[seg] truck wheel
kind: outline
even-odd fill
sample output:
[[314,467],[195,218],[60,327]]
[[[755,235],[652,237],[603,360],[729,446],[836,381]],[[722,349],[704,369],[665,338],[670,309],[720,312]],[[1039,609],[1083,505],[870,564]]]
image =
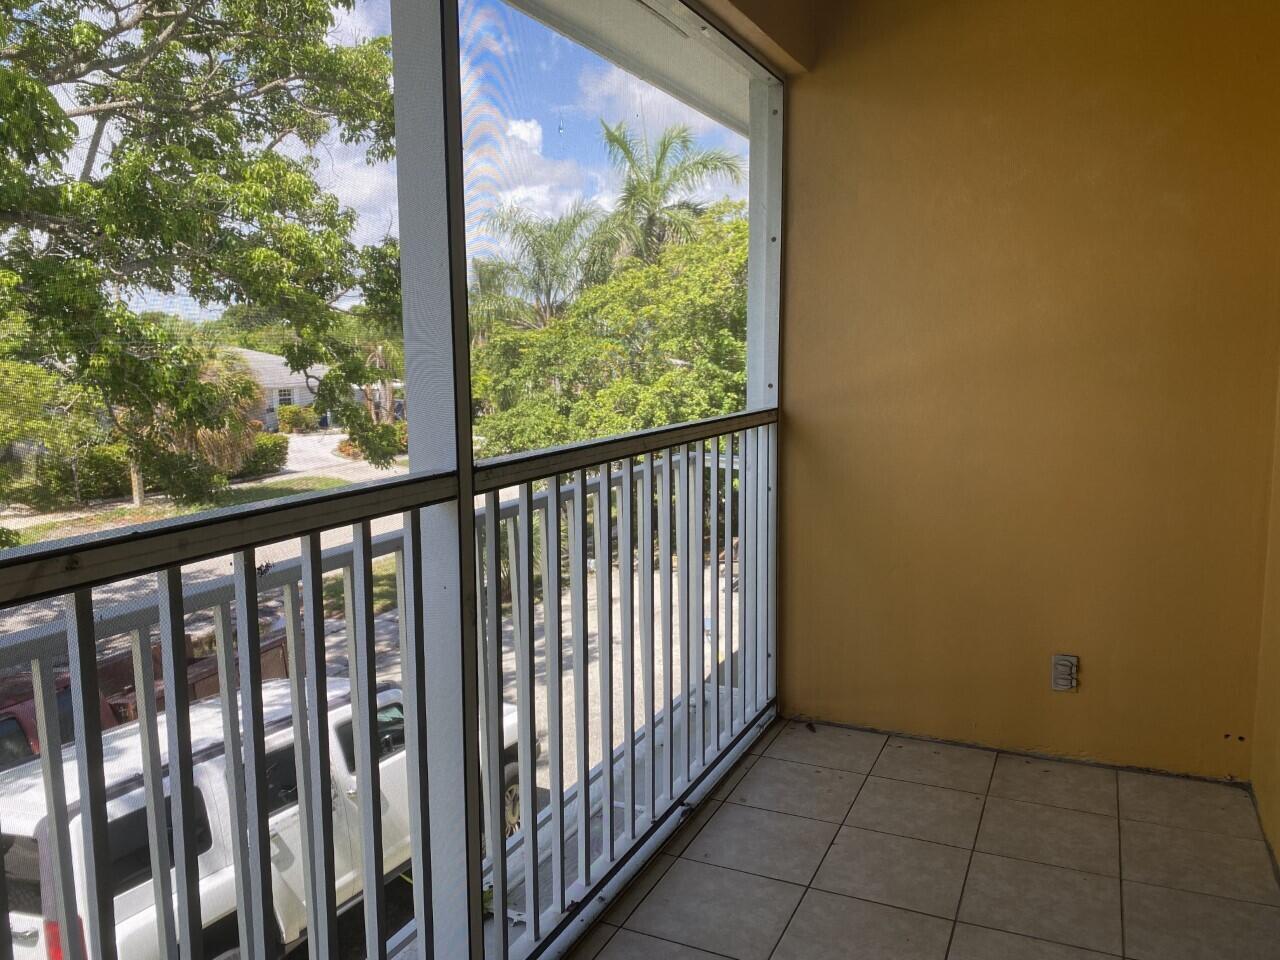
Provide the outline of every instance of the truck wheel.
[[520,789],[517,763],[513,762],[505,766],[503,772],[503,829],[504,837],[509,838],[515,835],[519,831],[521,814],[520,805]]

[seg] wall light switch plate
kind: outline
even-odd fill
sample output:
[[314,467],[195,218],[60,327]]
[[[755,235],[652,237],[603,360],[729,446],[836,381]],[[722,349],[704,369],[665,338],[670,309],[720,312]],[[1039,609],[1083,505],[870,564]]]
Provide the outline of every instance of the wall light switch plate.
[[1051,676],[1051,686],[1054,691],[1068,691],[1078,688],[1079,658],[1074,655],[1059,654],[1052,657]]

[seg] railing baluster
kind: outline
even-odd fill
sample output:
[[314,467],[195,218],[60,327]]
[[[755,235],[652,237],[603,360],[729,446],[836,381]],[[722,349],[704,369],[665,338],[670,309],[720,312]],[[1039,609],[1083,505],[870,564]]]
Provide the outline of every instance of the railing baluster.
[[611,471],[609,462],[600,467],[594,517],[597,608],[597,636],[599,656],[598,668],[601,754],[602,814],[602,854],[605,864],[611,863],[614,858],[613,815],[613,692],[612,677],[613,655],[612,630],[612,535],[611,512]]
[[514,638],[516,648],[519,745],[518,752],[522,835],[525,858],[524,887],[526,923],[531,946],[541,937],[541,904],[538,887],[537,796],[534,756],[536,733],[534,691],[534,673],[535,653],[533,576],[534,553],[533,499],[531,482],[520,486],[517,537],[518,546],[511,556],[511,574],[513,582],[519,579],[521,604],[518,612],[513,609],[513,626],[518,625]]
[[88,889],[85,896],[87,945],[92,955],[99,960],[116,960],[113,880],[108,845],[100,704],[97,662],[97,646],[91,589],[80,589],[69,597],[67,612],[67,645],[80,798],[84,875]]
[[563,641],[561,623],[561,549],[560,476],[554,475],[548,479],[546,521],[544,528],[544,638],[547,667],[548,754],[551,802],[552,876],[553,905],[557,914],[565,910],[565,882],[564,859],[565,834],[564,821],[563,700]]
[[159,628],[166,723],[174,876],[177,898],[176,932],[178,955],[182,960],[200,960],[203,956],[203,935],[200,897],[196,814],[194,795],[194,773],[190,729],[187,644],[185,633],[181,568],[171,567],[157,574]]
[[323,601],[324,586],[321,535],[314,532],[301,536],[301,556],[305,685],[308,705],[306,720],[310,778],[306,784],[313,800],[309,809],[312,871],[308,879],[308,938],[320,958],[332,957],[337,950],[335,875],[333,852],[333,789],[330,763],[328,674]]
[[[292,724],[295,732],[294,753],[296,783],[302,786],[297,792],[300,833],[302,842],[301,865],[304,887],[313,873],[312,863],[315,844],[313,807],[315,802],[306,786],[311,783],[308,709],[305,666],[305,642],[302,634],[301,601],[298,582],[291,581],[284,585],[286,657],[288,668]],[[321,960],[315,944],[309,940],[308,951],[311,960]]]
[[738,724],[737,666],[739,658],[735,655],[734,640],[734,569],[735,563],[734,512],[734,491],[733,487],[735,456],[734,449],[735,434],[725,434],[724,504],[724,624],[726,659],[726,685],[729,695],[727,730],[730,738],[737,732]]
[[352,596],[355,614],[354,622],[348,622],[348,665],[352,698],[353,740],[355,751],[356,778],[361,827],[365,953],[369,960],[384,960],[386,952],[382,802],[378,753],[376,647],[373,601],[371,529],[368,520],[353,525]]
[[621,629],[621,657],[623,704],[625,836],[628,842],[634,842],[636,835],[636,786],[635,782],[634,623],[633,585],[634,581],[632,514],[633,484],[633,459],[629,457],[622,461],[619,507],[619,527],[620,535],[618,553]]
[[174,957],[177,953],[170,876],[171,850],[164,787],[164,777],[158,735],[154,669],[150,630],[135,630],[130,634],[142,761],[146,814],[150,838],[149,851],[156,916],[157,944],[162,957]]
[[755,594],[755,545],[754,541],[755,513],[754,475],[755,436],[753,431],[748,430],[743,433],[739,488],[741,502],[740,543],[741,547],[740,572],[740,613],[742,625],[744,678],[744,709],[748,717],[754,714],[756,707],[756,622],[754,614]]
[[643,457],[641,469],[640,549],[640,626],[646,757],[645,803],[650,824],[656,821],[657,784],[657,765],[654,674],[655,646],[653,582],[655,574],[654,564],[653,517],[654,508],[653,487],[654,455],[650,452]]
[[756,466],[754,483],[755,503],[755,535],[754,539],[756,643],[757,647],[756,692],[757,707],[761,707],[768,700],[769,678],[771,658],[768,632],[769,600],[768,561],[772,551],[769,539],[769,476],[771,455],[766,427],[757,427],[754,431],[756,438]]
[[719,611],[719,490],[720,437],[713,437],[710,441],[710,472],[708,486],[709,512],[708,525],[709,547],[708,608],[710,612],[711,668],[711,695],[713,718],[713,751],[718,754],[723,745],[720,696],[722,652]]
[[[37,734],[41,747],[40,758],[47,811],[67,811],[62,750],[62,734],[52,666],[37,658],[31,665],[36,717]],[[51,866],[56,917],[63,957],[67,960],[85,960],[85,951],[80,932],[71,850],[69,818],[64,815],[46,816],[46,841],[50,844],[49,861]]]
[[[680,751],[685,785],[690,782],[690,753],[693,739],[692,732],[693,716],[690,690],[691,684],[691,598],[692,558],[690,538],[690,446],[683,443],[679,448],[675,508],[677,540],[677,560],[679,575],[679,640],[681,700],[680,708],[683,714],[683,744]],[[675,793],[673,777],[672,798]]]
[[578,881],[585,887],[590,885],[591,871],[590,842],[590,775],[588,742],[587,597],[586,558],[586,471],[578,470],[573,475],[573,490],[571,536],[571,582],[574,701],[575,707],[575,741],[577,772],[577,815]]
[[271,869],[266,792],[264,731],[258,612],[257,574],[254,549],[250,548],[233,554],[240,696],[247,838],[248,846],[247,877],[254,907],[249,944],[243,946],[250,957],[268,957],[276,952]]
[[690,615],[691,626],[693,697],[694,728],[692,734],[693,739],[690,753],[699,770],[705,765],[705,733],[706,719],[704,646],[705,642],[705,625],[703,596],[705,569],[704,511],[705,442],[697,441],[694,451],[694,479],[691,496],[692,516],[692,541],[690,578],[692,583],[692,611]]
[[228,801],[233,826],[232,839],[233,866],[236,881],[238,941],[247,951],[251,938],[251,916],[254,904],[246,873],[249,864],[248,837],[245,803],[244,770],[239,718],[235,648],[233,642],[230,603],[222,603],[214,608],[214,627],[225,751],[224,764],[228,793]]
[[503,745],[503,707],[502,686],[503,634],[501,614],[500,580],[499,502],[496,492],[486,493],[484,525],[486,561],[486,628],[482,634],[483,696],[481,720],[484,726],[485,772],[487,782],[487,845],[491,866],[493,917],[498,956],[504,960],[508,953],[506,852],[506,839],[504,830],[502,761]]
[[659,480],[659,503],[658,508],[660,581],[663,651],[663,721],[665,733],[665,754],[664,758],[666,799],[670,802],[675,798],[675,743],[673,694],[674,682],[674,654],[672,584],[672,554],[671,531],[673,449],[668,448],[665,453]]
[[777,546],[777,489],[779,454],[777,424],[772,422],[767,428],[770,455],[769,462],[767,574],[768,616],[768,640],[769,662],[767,695],[772,700],[776,695],[777,652],[776,648],[777,582],[776,556]]
[[405,712],[407,775],[414,909],[417,955],[426,960],[434,958],[434,927],[431,898],[429,775],[426,700],[425,623],[422,566],[423,550],[420,510],[411,510],[402,515],[403,544],[397,560],[398,611],[400,620],[402,680]]

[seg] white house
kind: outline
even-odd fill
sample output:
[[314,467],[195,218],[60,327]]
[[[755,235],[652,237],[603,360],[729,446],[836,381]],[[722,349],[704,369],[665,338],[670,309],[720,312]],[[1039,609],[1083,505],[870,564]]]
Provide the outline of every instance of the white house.
[[247,372],[259,385],[262,395],[262,403],[255,415],[269,429],[275,430],[278,426],[277,409],[284,405],[310,406],[314,400],[314,393],[308,383],[308,372],[313,379],[323,376],[329,369],[324,365],[315,365],[306,373],[292,371],[287,361],[281,356],[251,349],[233,347],[228,349],[244,363]]

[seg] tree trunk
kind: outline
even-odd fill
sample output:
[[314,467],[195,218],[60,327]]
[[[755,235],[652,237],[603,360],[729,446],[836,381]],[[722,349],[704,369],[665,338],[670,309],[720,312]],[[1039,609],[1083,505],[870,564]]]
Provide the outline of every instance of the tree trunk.
[[384,422],[389,424],[395,422],[395,410],[394,389],[393,382],[389,379],[381,381],[380,389],[382,400]]
[[138,507],[143,506],[144,500],[144,483],[140,467],[136,462],[130,461],[129,467],[133,506]]

